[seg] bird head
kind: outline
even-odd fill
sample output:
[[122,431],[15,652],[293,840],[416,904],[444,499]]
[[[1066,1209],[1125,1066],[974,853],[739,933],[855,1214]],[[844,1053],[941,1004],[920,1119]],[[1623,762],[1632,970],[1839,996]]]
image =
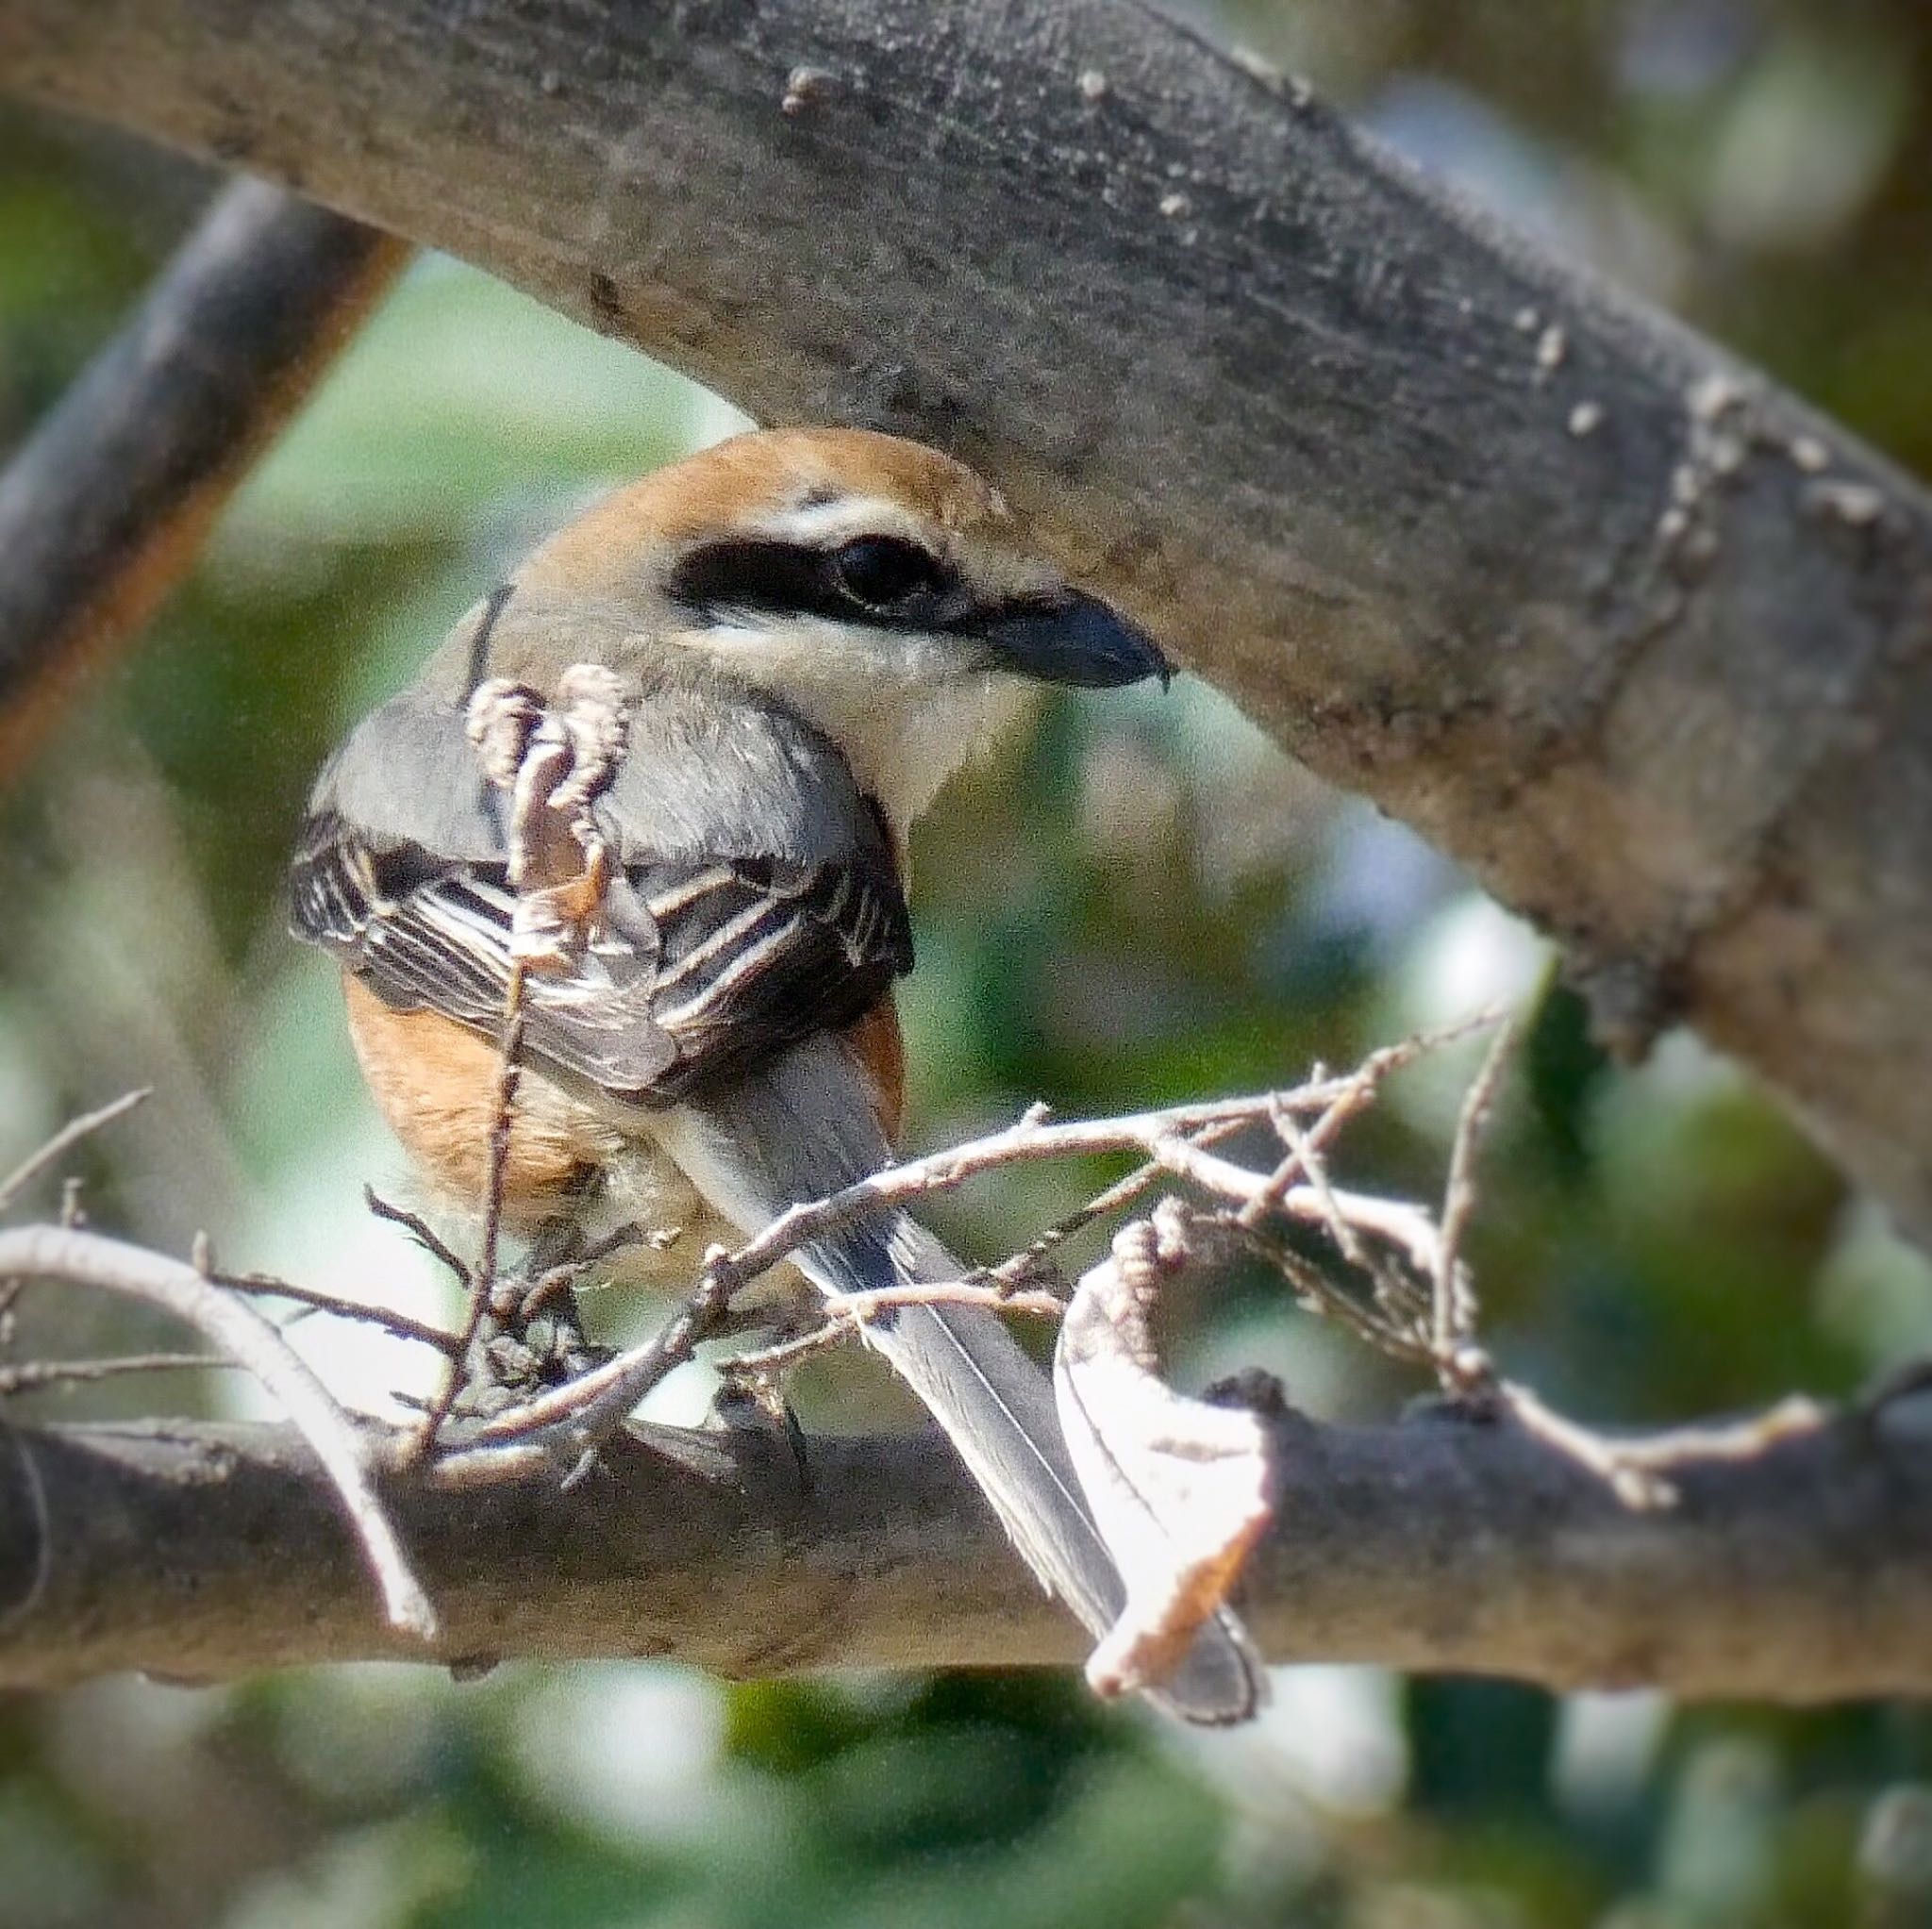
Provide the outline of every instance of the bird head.
[[506,640],[520,633],[625,669],[631,652],[701,663],[792,708],[830,735],[900,829],[920,813],[950,774],[1024,709],[1027,684],[1105,688],[1172,673],[1163,653],[1137,625],[1024,550],[1004,499],[972,470],[926,446],[866,430],[822,428],[745,433],[615,492],[541,545],[514,574],[504,612]]

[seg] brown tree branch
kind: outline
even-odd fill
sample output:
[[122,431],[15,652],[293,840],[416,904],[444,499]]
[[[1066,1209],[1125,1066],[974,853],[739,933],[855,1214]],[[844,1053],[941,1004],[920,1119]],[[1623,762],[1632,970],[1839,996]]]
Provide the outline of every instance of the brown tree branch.
[[[1904,1431],[1904,1407],[1890,1421],[1774,1427],[1757,1449],[1674,1450],[1674,1507],[1631,1512],[1576,1459],[1511,1424],[1434,1417],[1376,1428],[1321,1427],[1287,1414],[1269,1422],[1281,1481],[1278,1517],[1251,1566],[1238,1602],[1270,1657],[1482,1671],[1562,1687],[1655,1685],[1679,1694],[1791,1701],[1932,1690],[1932,1445]],[[1081,1630],[1041,1594],[937,1435],[811,1440],[807,1488],[787,1441],[754,1430],[696,1434],[653,1429],[612,1444],[594,1472],[564,1492],[548,1473],[453,1488],[421,1467],[390,1480],[385,1496],[440,1616],[439,1659],[671,1655],[738,1676],[832,1666],[1074,1664],[1084,1651]],[[38,1492],[53,1527],[37,1605],[0,1638],[0,1685],[44,1688],[127,1668],[192,1680],[235,1678],[266,1668],[425,1653],[386,1623],[329,1485],[294,1435],[274,1428],[155,1422],[141,1428],[0,1428],[0,1605],[25,1596],[43,1559]]]
[[408,257],[404,243],[258,183],[237,184],[220,196],[125,326],[0,474],[0,774],[25,759],[74,685],[141,627],[195,558],[209,525],[255,457],[293,412]]
[[1114,590],[1308,763],[1410,820],[1559,938],[1610,1030],[1633,1043],[1679,1015],[1763,1073],[1848,1168],[1926,1234],[1932,1218],[1932,503],[1850,437],[1679,327],[1493,227],[1279,78],[1221,58],[1185,28],[1122,0],[808,0],[613,8],[575,0],[11,0],[0,12],[4,84],[259,174],[482,266],[700,377],[765,419],[863,419],[950,444],[991,473],[1070,565]]

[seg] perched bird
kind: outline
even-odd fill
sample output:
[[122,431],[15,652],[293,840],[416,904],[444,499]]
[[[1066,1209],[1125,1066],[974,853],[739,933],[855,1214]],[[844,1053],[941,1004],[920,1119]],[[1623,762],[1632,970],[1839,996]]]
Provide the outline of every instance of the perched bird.
[[[1028,681],[1106,688],[1170,673],[1160,650],[1129,622],[1020,550],[1000,495],[961,464],[918,444],[861,430],[814,429],[745,434],[616,492],[541,545],[457,626],[416,681],[357,727],[317,781],[291,875],[293,930],[341,961],[354,1046],[380,1110],[431,1184],[474,1206],[484,1188],[516,897],[506,878],[505,794],[486,782],[465,726],[470,698],[491,678],[547,695],[569,666],[597,664],[618,673],[632,705],[628,746],[593,814],[614,859],[600,933],[570,972],[529,978],[520,1089],[504,1180],[505,1220],[518,1229],[592,1209],[707,1238],[754,1233],[790,1205],[829,1194],[887,1164],[899,1118],[904,1070],[892,985],[914,962],[906,900],[908,830],[951,774],[1024,709]],[[989,1311],[904,1305],[866,1322],[863,1333],[939,1420],[1037,1576],[1098,1634],[1118,1616],[1124,1590],[1069,1462],[1047,1378]],[[824,1295],[959,1278],[963,1270],[911,1217],[895,1212],[818,1240],[796,1262]],[[1252,1712],[1259,1672],[1232,1616],[1208,1621],[1163,1698],[1190,1720],[1228,1722]],[[665,1277],[689,1276],[690,1259],[672,1254]]]

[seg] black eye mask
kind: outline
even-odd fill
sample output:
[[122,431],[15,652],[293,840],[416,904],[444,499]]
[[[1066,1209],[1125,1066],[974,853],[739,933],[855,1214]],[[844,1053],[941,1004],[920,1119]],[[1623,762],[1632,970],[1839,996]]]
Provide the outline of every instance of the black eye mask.
[[742,609],[782,615],[812,615],[853,624],[873,624],[898,628],[933,629],[951,627],[971,612],[971,603],[956,574],[920,544],[901,537],[868,534],[829,549],[773,539],[735,538],[702,545],[682,557],[673,570],[668,589],[675,601],[706,614]]

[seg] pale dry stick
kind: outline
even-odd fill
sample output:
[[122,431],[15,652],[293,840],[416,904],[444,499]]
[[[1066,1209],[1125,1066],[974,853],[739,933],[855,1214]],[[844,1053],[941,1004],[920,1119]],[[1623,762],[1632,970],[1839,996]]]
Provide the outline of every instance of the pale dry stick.
[[[151,1087],[133,1089],[103,1106],[70,1121],[0,1183],[0,1213],[4,1213],[20,1192],[84,1139],[120,1119],[151,1096]],[[0,1345],[9,1344],[13,1336],[15,1307],[25,1282],[21,1279],[0,1276]],[[63,1189],[61,1223],[71,1223],[77,1208],[69,1203],[77,1181],[69,1179]]]
[[[1289,1151],[1270,1176],[1265,1189],[1242,1206],[1242,1222],[1251,1228],[1281,1205],[1299,1172],[1324,1195],[1329,1189],[1322,1154],[1343,1126],[1374,1102],[1385,1078],[1421,1056],[1414,1039],[1374,1051],[1341,1082],[1338,1093],[1306,1132],[1296,1122],[1291,1108],[1277,1104],[1271,1108],[1270,1122]],[[1367,1270],[1367,1263],[1340,1211],[1330,1210],[1331,1232],[1345,1257]],[[1495,1022],[1498,1013],[1487,1008],[1427,1040],[1426,1050]],[[1318,1064],[1308,1083],[1319,1084],[1324,1075]]]
[[1552,1410],[1539,1396],[1518,1383],[1497,1379],[1491,1383],[1492,1396],[1499,1400],[1524,1429],[1601,1477],[1619,1500],[1633,1512],[1674,1506],[1679,1495],[1674,1483],[1619,1442]]
[[217,1287],[191,1265],[94,1233],[41,1225],[0,1231],[0,1275],[57,1280],[122,1294],[159,1307],[191,1325],[257,1377],[283,1406],[333,1483],[377,1581],[391,1624],[428,1641],[437,1634],[436,1614],[415,1576],[367,1472],[355,1426],[319,1378],[263,1317],[243,1301]]
[[718,1372],[726,1381],[736,1378],[758,1384],[767,1383],[810,1358],[843,1346],[856,1336],[857,1328],[843,1320],[826,1319],[801,1334],[718,1361]]
[[1478,1201],[1477,1163],[1500,1089],[1522,1036],[1520,1020],[1512,1019],[1498,1029],[1475,1078],[1465,1092],[1455,1132],[1440,1224],[1440,1245],[1431,1276],[1432,1299],[1431,1335],[1438,1371],[1448,1391],[1475,1391],[1494,1375],[1488,1355],[1474,1341],[1477,1309],[1473,1284],[1458,1261],[1459,1248]]
[[1489,1391],[1525,1430],[1602,1477],[1623,1504],[1636,1512],[1674,1506],[1679,1492],[1670,1474],[1674,1469],[1701,1460],[1746,1461],[1773,1447],[1816,1432],[1833,1422],[1832,1410],[1804,1396],[1790,1396],[1771,1407],[1734,1422],[1686,1425],[1631,1440],[1605,1435],[1554,1411],[1534,1391],[1519,1383],[1496,1378]]
[[[1341,1091],[1305,1132],[1288,1108],[1276,1106],[1270,1122],[1289,1151],[1270,1177],[1265,1190],[1241,1207],[1243,1224],[1256,1226],[1268,1212],[1281,1209],[1299,1171],[1322,1196],[1330,1233],[1345,1258],[1368,1271],[1368,1263],[1352,1228],[1333,1198],[1323,1155],[1342,1127],[1373,1103],[1385,1077],[1415,1056],[1399,1046],[1385,1048],[1368,1056],[1344,1082]],[[1467,1021],[1464,1029],[1473,1029],[1491,1022],[1493,1014],[1485,1011]]]
[[[669,1326],[652,1341],[488,1423],[475,1447],[444,1463],[441,1472],[450,1486],[470,1486],[558,1463],[559,1453],[575,1467],[662,1377],[723,1323],[733,1293],[804,1242],[862,1213],[933,1191],[950,1189],[1003,1165],[1041,1157],[1140,1150],[1150,1161],[1099,1198],[1143,1191],[1158,1172],[1168,1172],[1238,1209],[1208,1221],[1247,1240],[1289,1279],[1301,1298],[1340,1318],[1364,1340],[1412,1364],[1430,1365],[1438,1358],[1428,1322],[1398,1325],[1369,1308],[1265,1234],[1271,1214],[1316,1225],[1358,1251],[1363,1235],[1398,1250],[1421,1281],[1434,1281],[1455,1258],[1427,1210],[1411,1203],[1336,1189],[1323,1172],[1282,1189],[1278,1172],[1259,1173],[1215,1155],[1205,1142],[1267,1118],[1277,1125],[1299,1110],[1316,1115],[1316,1127],[1301,1134],[1303,1150],[1332,1138],[1345,1116],[1364,1101],[1360,1072],[1290,1092],[1094,1122],[1051,1122],[1035,1107],[1004,1132],[883,1172],[827,1199],[792,1207],[735,1253],[711,1250],[697,1288]],[[1669,1505],[1674,1490],[1661,1473],[1673,1455],[1693,1454],[1712,1437],[1701,1428],[1633,1448],[1555,1413],[1528,1389],[1491,1378],[1484,1389],[1532,1433],[1606,1482],[1623,1503],[1634,1508]],[[822,1327],[733,1364],[769,1374],[846,1338],[830,1318]],[[1798,1402],[1795,1420],[1778,1410],[1776,1432],[1754,1422],[1723,1436],[1738,1455],[1811,1421],[1816,1409]],[[923,1294],[1013,1309],[1015,1294],[967,1281]],[[1413,1045],[1378,1054],[1384,1067],[1414,1056]],[[859,1296],[874,1312],[904,1293]],[[1039,1294],[1041,1313],[1063,1310],[1054,1295]]]
[[[1247,1230],[1258,1226],[1270,1212],[1276,1210],[1298,1177],[1304,1177],[1325,1196],[1328,1189],[1325,1165],[1309,1134],[1303,1131],[1287,1110],[1277,1110],[1270,1122],[1288,1149],[1267,1178],[1265,1186],[1240,1207],[1240,1222]],[[1337,1214],[1333,1214],[1335,1236],[1345,1258],[1357,1262],[1352,1232]]]
[[[1261,1189],[1241,1206],[1238,1219],[1247,1229],[1258,1228],[1273,1212],[1302,1218],[1291,1206],[1311,1191],[1321,1210],[1320,1222],[1345,1262],[1372,1280],[1376,1306],[1392,1310],[1412,1294],[1412,1287],[1364,1245],[1358,1229],[1344,1211],[1327,1172],[1322,1147],[1360,1106],[1339,1102],[1306,1134],[1285,1111],[1277,1115],[1273,1123],[1290,1150]],[[1306,1176],[1307,1188],[1296,1188],[1293,1177],[1298,1170]],[[1375,1331],[1395,1331],[1376,1316]]]
[[1049,1291],[1014,1291],[964,1280],[951,1283],[922,1283],[858,1291],[824,1301],[824,1319],[802,1335],[717,1363],[722,1375],[768,1376],[858,1337],[865,1322],[891,1308],[911,1305],[958,1305],[1058,1321],[1065,1311],[1065,1302]]
[[916,1305],[956,1305],[1057,1320],[1066,1308],[1058,1295],[1045,1291],[1006,1291],[963,1281],[910,1284],[849,1292],[824,1302],[834,1318],[861,1325],[892,1307]]
[[235,1369],[242,1363],[218,1355],[177,1353],[153,1353],[111,1357],[25,1361],[0,1366],[0,1397],[29,1393],[69,1384],[92,1384],[126,1374],[208,1369]]
[[[976,1269],[967,1275],[967,1284],[990,1283],[1012,1289],[1030,1276],[1050,1255],[1094,1222],[1128,1208],[1163,1177],[1165,1170],[1158,1161],[1147,1161],[1044,1230],[1024,1248],[995,1266]],[[1212,1145],[1244,1128],[1248,1121],[1241,1120],[1200,1128],[1191,1135],[1198,1144]]]
[[[1138,1131],[1115,1123],[1045,1124],[1030,1113],[1011,1127],[974,1143],[885,1170],[825,1199],[790,1208],[734,1254],[712,1249],[694,1289],[670,1322],[652,1339],[558,1388],[494,1418],[478,1432],[480,1440],[500,1440],[537,1435],[560,1424],[573,1440],[593,1438],[616,1425],[669,1372],[688,1359],[697,1344],[712,1334],[731,1297],[802,1244],[867,1213],[934,1191],[954,1189],[980,1174],[1019,1160],[1087,1153],[1143,1150],[1152,1127],[1141,1121]],[[1253,1120],[1265,1101],[1246,1100],[1182,1109],[1213,1122]]]
[[[1355,1085],[1354,1079],[1334,1079],[1283,1092],[1184,1106],[1100,1121],[1042,1122],[1024,1118],[1014,1125],[966,1144],[890,1167],[826,1198],[789,1208],[728,1258],[736,1289],[780,1261],[798,1246],[867,1213],[937,1192],[950,1191],[1008,1164],[1072,1156],[1141,1152],[1171,1172],[1188,1169],[1203,1128],[1272,1122],[1276,1106],[1320,1114]],[[1239,1176],[1238,1197],[1246,1201],[1266,1177],[1219,1158],[1198,1169],[1213,1190],[1230,1174]],[[1411,1206],[1348,1194],[1373,1211],[1379,1230]],[[1303,1219],[1317,1216],[1299,1187],[1291,1193],[1283,1208]],[[1466,1024],[1416,1044],[1424,1050],[1465,1034]],[[1413,1228],[1405,1224],[1401,1242],[1413,1239]],[[1404,1046],[1401,1050],[1406,1063],[1418,1052]]]
[[[1289,1095],[1270,1092],[1256,1103],[1269,1107],[1269,1121],[1280,1134],[1296,1133],[1296,1142],[1309,1156],[1345,1122],[1372,1101],[1382,1075],[1397,1062],[1407,1062],[1413,1054],[1407,1045],[1375,1053],[1343,1081],[1337,1095],[1321,1109],[1316,1124],[1306,1135],[1299,1132],[1284,1101]],[[1044,1256],[1098,1219],[1127,1208],[1161,1179],[1168,1169],[1158,1160],[1149,1160],[1049,1228],[1020,1253],[983,1272],[991,1280],[1018,1280]],[[1208,1124],[1188,1124],[1184,1136],[1193,1145],[1209,1148],[1258,1121],[1243,1105],[1242,1114]],[[1306,1093],[1329,1090],[1333,1083],[1318,1063],[1306,1086],[1292,1096],[1306,1100]],[[1286,1171],[1285,1184],[1291,1184],[1298,1161],[1292,1156],[1276,1169],[1276,1179]],[[1250,1202],[1247,1212],[1261,1202]]]
[[616,1254],[642,1244],[659,1253],[671,1250],[685,1234],[682,1227],[647,1230],[638,1222],[630,1222],[589,1243],[572,1256],[547,1268],[531,1279],[525,1273],[526,1283],[515,1308],[515,1319],[525,1323],[534,1319],[551,1298],[577,1286],[589,1270]]
[[1813,1434],[1832,1424],[1836,1417],[1832,1408],[1805,1395],[1790,1395],[1763,1410],[1734,1421],[1690,1423],[1614,1444],[1626,1464],[1662,1471],[1694,1459],[1747,1462],[1774,1447]]
[[521,1057],[525,1021],[525,993],[526,964],[523,958],[513,956],[508,970],[491,1125],[488,1179],[485,1191],[483,1225],[473,1298],[472,1327],[481,1322],[475,1305],[486,1310],[496,1281],[501,1236],[504,1192],[514,1119],[514,1104],[522,1077]]
[[[1326,1228],[1330,1214],[1338,1209],[1358,1233],[1365,1231],[1401,1249],[1424,1278],[1432,1274],[1440,1248],[1440,1233],[1425,1210],[1409,1203],[1332,1188],[1320,1189],[1305,1181],[1271,1202],[1285,1216]],[[1269,1196],[1270,1176],[1234,1163],[1172,1133],[1159,1133],[1146,1140],[1147,1151],[1169,1170],[1212,1194],[1241,1205]]]
[[[1271,1121],[1289,1151],[1270,1179],[1264,1193],[1242,1207],[1243,1223],[1256,1225],[1267,1211],[1283,1209],[1296,1172],[1301,1171],[1317,1192],[1324,1211],[1324,1223],[1344,1257],[1366,1272],[1374,1270],[1371,1259],[1361,1248],[1354,1226],[1342,1212],[1330,1186],[1323,1155],[1341,1128],[1378,1097],[1380,1085],[1390,1074],[1412,1062],[1419,1055],[1406,1043],[1373,1052],[1344,1082],[1342,1091],[1309,1129],[1302,1131],[1288,1109],[1278,1109]],[[1433,1042],[1442,1043],[1506,1021],[1506,1011],[1492,1006],[1477,1012],[1450,1031],[1435,1035]]]
[[[827,1199],[791,1209],[735,1255],[715,1247],[708,1257],[698,1284],[667,1325],[646,1342],[490,1421],[476,1436],[482,1444],[529,1440],[540,1457],[552,1457],[546,1438],[577,1459],[609,1433],[670,1372],[691,1358],[698,1344],[719,1333],[734,1294],[808,1239],[900,1196],[916,1196],[922,1188],[904,1184],[909,1168],[892,1168]],[[940,1160],[945,1175],[923,1188],[928,1190],[963,1183],[974,1173]],[[1007,1158],[1045,1156],[1024,1137]],[[986,1289],[996,1303],[1012,1296],[996,1289]],[[1036,1132],[1043,1128],[1022,1126],[1012,1132]],[[897,1183],[881,1189],[880,1181],[890,1178]]]
[[1146,1162],[1047,1227],[1024,1247],[997,1264],[974,1268],[966,1276],[967,1284],[989,1284],[1011,1293],[1024,1281],[1037,1275],[1053,1254],[1096,1220],[1131,1205],[1162,1177],[1162,1170],[1157,1163]]
[[[1046,1290],[1030,1294],[1013,1290],[1045,1256],[1097,1219],[1126,1208],[1171,1171],[1158,1158],[1145,1163],[1054,1224],[1020,1252],[998,1265],[975,1270],[955,1284],[882,1289],[850,1295],[828,1305],[828,1319],[805,1334],[720,1363],[720,1371],[767,1373],[782,1370],[851,1339],[861,1322],[894,1305],[953,1304],[1054,1318],[1064,1313],[1065,1300]],[[1292,1135],[1296,1151],[1269,1179],[1266,1198],[1256,1194],[1242,1207],[1237,1223],[1246,1232],[1282,1204],[1284,1167],[1291,1176],[1305,1159],[1345,1251],[1366,1269],[1372,1264],[1328,1188],[1315,1150],[1317,1133],[1325,1138],[1357,1110],[1373,1082],[1357,1072],[1355,1087],[1324,1112],[1314,1132],[1303,1134],[1286,1112],[1276,1112],[1275,1127]],[[1296,1256],[1267,1244],[1259,1248],[1272,1264],[1292,1266],[1305,1297],[1324,1305],[1338,1304],[1366,1338],[1380,1340],[1380,1328]],[[1202,1128],[1190,1136],[1189,1144],[1205,1148],[1245,1127],[1246,1118]],[[1036,1124],[1043,1122],[1036,1107],[1026,1117]]]
[[6,1210],[21,1191],[76,1144],[126,1114],[152,1095],[150,1088],[135,1089],[97,1109],[72,1120],[10,1173],[0,1181],[0,1211]]

